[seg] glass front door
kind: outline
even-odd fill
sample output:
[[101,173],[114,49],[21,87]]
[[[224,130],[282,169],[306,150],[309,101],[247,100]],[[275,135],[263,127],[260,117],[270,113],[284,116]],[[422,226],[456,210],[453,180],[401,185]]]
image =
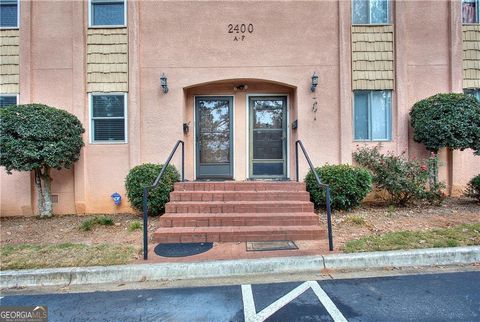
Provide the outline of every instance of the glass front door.
[[250,178],[270,178],[285,179],[287,176],[286,170],[287,138],[287,100],[285,96],[273,97],[260,96],[256,97],[250,97],[249,101],[250,127]]
[[196,117],[196,159],[197,179],[233,179],[232,159],[233,157],[232,140],[232,106],[233,101],[232,97],[195,97]]

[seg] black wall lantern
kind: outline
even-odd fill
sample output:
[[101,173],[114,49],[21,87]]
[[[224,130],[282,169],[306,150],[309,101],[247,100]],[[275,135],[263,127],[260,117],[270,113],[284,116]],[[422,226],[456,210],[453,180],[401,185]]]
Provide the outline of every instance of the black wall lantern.
[[163,72],[161,78],[160,76],[160,81],[162,89],[164,94],[168,93],[168,91],[167,78]]
[[318,77],[315,72],[314,72],[311,78],[311,91],[314,92],[315,92],[316,88],[318,84]]

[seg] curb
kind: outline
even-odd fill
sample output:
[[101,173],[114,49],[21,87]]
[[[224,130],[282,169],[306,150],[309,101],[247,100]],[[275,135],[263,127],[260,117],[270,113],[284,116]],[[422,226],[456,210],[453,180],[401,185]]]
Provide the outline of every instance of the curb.
[[20,270],[0,271],[0,288],[74,285],[155,281],[170,281],[233,277],[242,277],[291,273],[289,274],[317,273],[324,269],[333,270],[365,269],[391,267],[402,267],[471,264],[480,262],[480,246],[470,247],[422,249],[418,250],[326,255],[255,259],[230,260],[182,263],[136,264],[130,265],[60,268]]

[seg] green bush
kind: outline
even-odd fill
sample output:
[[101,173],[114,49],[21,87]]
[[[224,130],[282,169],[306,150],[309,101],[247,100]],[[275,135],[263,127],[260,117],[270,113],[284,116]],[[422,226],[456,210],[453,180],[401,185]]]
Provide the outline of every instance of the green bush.
[[442,148],[446,148],[463,150],[470,148],[480,155],[480,103],[476,98],[471,95],[452,93],[446,94],[438,94],[415,103],[410,113],[411,123],[414,133],[414,140],[425,145],[428,150],[436,152]]
[[[125,185],[128,198],[132,207],[140,211],[143,211],[143,188],[152,184],[163,168],[163,164],[153,164],[149,163],[137,166],[131,169],[125,180]],[[156,189],[149,189],[148,210],[149,215],[158,215],[164,212],[165,205],[169,200],[169,195],[173,188],[174,183],[180,181],[180,175],[176,168],[172,165],[169,165],[164,174]]]
[[[371,190],[372,181],[372,177],[367,170],[360,168],[353,167],[349,165],[325,165],[325,166],[317,168],[315,170],[323,183],[330,185],[331,195],[331,205],[332,209],[341,210],[347,210],[359,206],[361,202]],[[307,189],[310,193],[311,199],[317,209],[326,205],[325,190],[318,187],[313,171],[309,171],[305,179]]]
[[141,229],[143,226],[141,222],[136,220],[134,221],[133,221],[129,224],[128,229],[130,232],[134,232],[133,231]]
[[[356,162],[372,172],[374,186],[377,191],[385,191],[388,195],[387,200],[392,204],[399,205],[403,205],[416,200],[426,200],[438,204],[443,200],[444,195],[441,190],[445,185],[432,181],[430,189],[426,189],[430,178],[430,174],[435,172],[428,169],[436,163],[436,159],[433,161],[427,160],[425,163],[418,160],[408,160],[401,156],[397,156],[392,154],[381,154],[376,147],[360,147],[353,155]],[[438,158],[434,154],[431,158]]]
[[465,192],[465,196],[477,199],[480,203],[480,174],[471,179],[467,186],[467,188]]

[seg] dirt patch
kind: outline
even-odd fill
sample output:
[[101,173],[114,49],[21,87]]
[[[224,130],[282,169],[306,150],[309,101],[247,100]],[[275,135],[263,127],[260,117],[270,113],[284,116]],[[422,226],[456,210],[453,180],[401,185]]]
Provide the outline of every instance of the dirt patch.
[[[1,245],[22,243],[33,244],[77,243],[88,244],[115,244],[132,245],[138,247],[142,247],[143,235],[142,229],[133,230],[129,229],[132,222],[143,222],[140,216],[132,214],[117,214],[109,216],[113,219],[114,224],[110,226],[96,225],[89,231],[85,231],[80,228],[83,221],[96,217],[94,216],[84,216],[70,215],[56,216],[50,219],[39,219],[35,217],[13,217],[1,218]],[[159,217],[151,217],[149,220],[149,232],[155,231],[158,226]]]
[[[390,232],[406,230],[415,231],[422,231],[434,228],[447,228],[462,224],[475,223],[480,222],[480,205],[467,198],[449,198],[440,206],[413,206],[404,208],[375,205],[374,204],[362,207],[349,212],[340,211],[332,213],[332,222],[335,246],[336,249],[343,250],[344,245],[347,241],[369,235],[379,235]],[[321,212],[321,219],[322,225],[326,226],[325,214]]]

